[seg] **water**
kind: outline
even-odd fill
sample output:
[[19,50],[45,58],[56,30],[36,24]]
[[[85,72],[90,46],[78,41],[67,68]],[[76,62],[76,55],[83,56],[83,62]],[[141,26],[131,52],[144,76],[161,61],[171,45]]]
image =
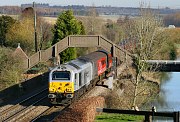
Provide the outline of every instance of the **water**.
[[[161,102],[159,101],[156,103],[154,103],[157,109],[157,111],[180,111],[180,72],[173,72],[172,71],[170,80],[167,81],[161,85],[161,91],[159,97],[160,99],[161,97]],[[157,118],[152,122],[172,122],[174,121],[170,118],[165,118],[157,119]]]
[[171,79],[165,83],[163,84],[162,84],[161,88],[165,93],[164,92],[165,99],[166,104],[167,102],[167,106],[165,106],[169,109],[173,109],[175,111],[180,111],[180,73],[178,72],[173,72],[171,75]]

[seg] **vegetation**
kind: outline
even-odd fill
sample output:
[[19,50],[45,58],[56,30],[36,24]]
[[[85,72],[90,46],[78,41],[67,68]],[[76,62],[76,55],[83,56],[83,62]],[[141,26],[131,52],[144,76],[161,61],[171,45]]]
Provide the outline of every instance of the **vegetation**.
[[110,20],[107,20],[107,24],[103,26],[103,35],[107,37],[107,38],[115,43],[119,44],[120,40],[122,40],[124,36],[123,30],[121,24],[123,23],[119,23],[118,19],[116,23]]
[[166,26],[173,25],[177,26],[175,27],[180,27],[180,12],[176,12],[178,13],[170,14],[166,15],[164,19],[164,22]]
[[[22,12],[26,12],[20,16],[18,20],[15,20],[9,16],[1,16],[0,19],[1,28],[0,32],[1,36],[1,45],[6,47],[0,49],[0,61],[1,65],[0,76],[1,76],[0,81],[1,87],[0,89],[3,89],[14,84],[15,84],[19,83],[22,79],[22,75],[23,71],[21,65],[22,64],[21,59],[17,56],[19,55],[14,56],[13,53],[14,48],[17,48],[19,42],[21,44],[21,48],[26,52],[26,54],[32,55],[34,51],[34,22],[33,18],[32,9],[26,9]],[[49,40],[50,40],[52,36],[51,31],[52,30],[48,29],[52,27],[45,22],[38,18],[37,19],[37,31],[39,36],[38,37],[39,46],[37,46],[41,49],[45,49],[51,45],[49,45]]]
[[[159,16],[155,14],[148,8],[143,8],[142,6],[141,12],[141,16],[136,18],[130,19],[127,16],[123,19],[118,19],[118,24],[114,24],[114,23],[108,25],[107,27],[112,29],[115,34],[115,35],[119,35],[119,33],[121,33],[119,37],[120,41],[126,41],[126,45],[128,43],[130,43],[134,45],[128,49],[131,53],[135,55],[136,57],[134,60],[134,64],[135,69],[133,69],[129,67],[127,71],[123,71],[125,75],[122,74],[119,78],[119,84],[117,85],[117,89],[120,88],[121,84],[124,84],[125,88],[124,90],[124,94],[121,96],[118,95],[120,91],[112,91],[115,93],[110,94],[107,99],[108,103],[108,107],[115,108],[126,109],[130,109],[135,106],[139,107],[149,101],[155,98],[157,93],[158,93],[158,87],[156,83],[148,82],[145,77],[152,77],[158,79],[160,79],[160,73],[153,73],[153,70],[156,70],[151,67],[145,62],[143,62],[147,60],[158,59],[175,59],[176,57],[176,49],[169,35],[167,34],[165,29],[162,29],[163,25],[162,21]],[[118,26],[119,24],[119,30],[115,32],[115,28],[113,27],[114,25]],[[124,78],[125,76],[126,78],[126,82],[123,82]],[[147,69],[151,69],[148,71],[147,73]],[[123,100],[126,99],[125,101]]]
[[[59,41],[60,40],[68,36],[68,35],[72,35],[83,34],[85,33],[84,28],[81,22],[76,19],[75,18],[72,11],[68,10],[69,11],[66,11],[59,15],[59,16],[55,25],[54,24],[53,32],[54,36],[53,38],[52,45],[53,45]],[[76,52],[76,48],[69,48],[64,51],[60,53],[61,61],[61,63],[63,63],[76,58],[77,53]]]
[[[34,19],[33,19],[34,17],[32,8],[29,8],[25,9],[20,17],[19,17],[20,19],[14,23],[8,31],[6,35],[7,41],[7,46],[9,47],[16,48],[18,43],[22,44],[21,45],[21,48],[28,54],[30,55],[35,52],[34,45]],[[37,18],[37,32],[38,38],[37,36],[38,42],[38,50],[41,49],[45,49],[49,47],[50,46],[49,41],[51,40],[52,36],[51,29],[50,31],[51,26],[38,17]]]
[[102,25],[103,27],[102,19],[101,21],[98,17],[98,14],[95,8],[96,7],[93,7],[89,9],[88,12],[88,16],[85,18],[87,19],[86,22],[84,22],[86,33],[89,35],[97,35],[102,33]]
[[0,42],[1,46],[6,46],[7,44],[6,45],[7,38],[6,40],[6,35],[8,31],[15,22],[17,20],[15,20],[11,17],[10,16],[6,16],[2,15],[0,18]]
[[19,83],[22,77],[21,78],[23,71],[21,67],[21,63],[20,60],[16,57],[14,57],[12,52],[14,52],[11,49],[7,48],[0,48],[0,65],[1,63],[0,68],[0,89],[5,89],[7,87],[11,86],[11,85]]
[[22,20],[20,21],[22,22],[16,22],[13,26],[12,24],[11,30],[10,28],[7,34],[6,33],[7,41],[7,46],[11,47],[16,48],[18,43],[19,43],[21,44],[21,48],[26,52],[33,52],[34,46],[34,35],[33,30],[34,32],[33,24],[33,20],[31,19],[26,18]]
[[[124,18],[119,18],[117,22],[109,20],[105,21],[98,18],[97,11],[93,7],[89,10],[88,15],[85,20],[84,17],[81,18],[82,22],[78,21],[74,16],[72,11],[68,10],[63,12],[59,15],[56,23],[53,28],[51,33],[51,26],[39,18],[37,19],[38,47],[40,49],[45,49],[62,39],[69,35],[84,34],[101,34],[105,36],[109,39],[118,44],[122,41],[136,42],[134,47],[128,50],[137,56],[135,60],[135,64],[136,70],[132,70],[126,71],[132,74],[129,79],[130,83],[126,84],[129,90],[130,91],[125,91],[125,95],[120,97],[122,98],[129,97],[128,101],[124,103],[122,99],[119,99],[119,96],[113,94],[118,99],[112,99],[119,104],[126,104],[124,108],[129,109],[133,106],[139,106],[144,103],[148,101],[147,98],[154,97],[152,94],[156,92],[154,84],[148,83],[143,79],[143,73],[149,66],[141,60],[158,59],[176,59],[176,49],[173,43],[179,43],[179,39],[180,39],[178,30],[168,30],[163,28],[162,20],[148,9],[141,9],[141,17],[131,18],[127,16]],[[1,44],[8,47],[13,48],[17,48],[17,43],[21,43],[21,47],[29,54],[34,53],[34,23],[33,18],[32,9],[26,9],[20,18],[16,21],[11,18],[3,15],[0,19],[1,28],[0,32],[1,36]],[[17,60],[11,57],[10,53],[13,52],[8,48],[1,48],[0,59],[1,67],[0,74],[1,76],[0,81],[3,85],[0,86],[6,87],[14,83],[14,84],[21,80],[20,74],[22,73],[21,68],[15,68],[20,66],[20,62]],[[77,55],[77,49],[80,53],[79,55],[85,52],[85,51],[78,48],[69,48],[60,54],[61,58],[61,63],[74,59]],[[117,107],[117,104],[110,104],[114,107]],[[44,65],[38,67],[43,67]],[[154,74],[151,76],[155,76]]]
[[96,118],[95,122],[121,122],[134,121],[138,122],[139,120],[139,122],[143,121],[144,117],[142,116],[136,116],[130,115],[116,114],[111,114],[103,113],[101,114],[96,116]]
[[175,28],[173,29],[166,29],[165,32],[168,36],[169,34],[169,39],[173,42],[179,44],[180,44],[180,29],[179,28]]
[[[107,95],[106,100],[106,104],[107,108],[119,109],[123,109],[128,110],[126,109],[132,110],[132,109],[134,106],[132,104],[134,97],[134,89],[135,91],[134,83],[131,78],[129,69],[128,68],[125,72],[124,70],[124,75],[119,77],[118,78],[117,82],[114,85],[114,89]],[[142,109],[144,108],[140,107],[146,103],[152,102],[150,101],[156,98],[158,94],[157,94],[159,90],[158,88],[159,88],[157,84],[155,83],[145,81],[138,84],[138,89],[137,89],[139,94],[137,95],[136,104],[136,105],[139,110],[144,110]]]

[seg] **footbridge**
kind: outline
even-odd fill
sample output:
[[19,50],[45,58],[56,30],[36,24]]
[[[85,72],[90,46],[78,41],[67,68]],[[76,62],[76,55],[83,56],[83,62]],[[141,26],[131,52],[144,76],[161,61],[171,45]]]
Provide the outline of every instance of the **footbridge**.
[[58,57],[61,52],[66,49],[70,47],[96,47],[101,48],[107,51],[112,53],[113,57],[115,57],[122,63],[126,62],[127,63],[129,64],[132,63],[132,59],[133,55],[129,53],[129,52],[117,45],[111,41],[100,35],[71,35],[61,40],[49,48],[45,50],[41,50],[29,57],[28,57],[24,60],[23,61],[23,67],[26,72],[28,70],[40,62],[45,62],[54,57]]
[[180,72],[180,60],[147,60],[146,62],[151,65],[152,65],[155,70],[155,71],[166,72]]
[[[111,52],[112,56],[114,57],[124,65],[129,65],[133,62],[132,58],[133,60],[134,55],[129,53],[129,52],[124,49],[106,38],[100,35],[71,35],[61,40],[49,48],[45,50],[40,50],[36,53],[29,57],[23,60],[23,67],[26,72],[28,70],[40,62],[45,62],[53,58],[57,58],[61,52],[70,47],[96,47],[101,48],[109,52]],[[180,61],[166,60],[148,60],[146,62],[154,67],[155,71],[172,72],[180,72]]]

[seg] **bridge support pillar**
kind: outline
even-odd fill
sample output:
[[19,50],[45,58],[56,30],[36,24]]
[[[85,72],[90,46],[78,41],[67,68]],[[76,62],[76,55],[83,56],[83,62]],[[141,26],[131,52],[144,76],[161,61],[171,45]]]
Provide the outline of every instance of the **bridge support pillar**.
[[113,67],[114,73],[115,71],[114,78],[118,77],[117,76],[117,57],[115,51],[115,45],[113,43],[111,49],[111,54],[113,58]]
[[52,56],[54,60],[53,63],[54,61],[54,65],[59,65],[60,63],[60,55],[57,50],[57,45],[55,45],[54,47],[53,45],[52,52]]
[[115,45],[113,44],[111,48],[111,55],[114,57],[116,57],[115,52]]

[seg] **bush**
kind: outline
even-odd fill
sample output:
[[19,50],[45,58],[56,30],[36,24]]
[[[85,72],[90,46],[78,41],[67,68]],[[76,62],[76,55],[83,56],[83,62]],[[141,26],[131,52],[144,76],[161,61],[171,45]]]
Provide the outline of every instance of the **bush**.
[[1,63],[0,68],[0,84],[1,84],[0,86],[4,86],[0,88],[0,89],[4,88],[3,89],[12,85],[19,83],[19,82],[21,79],[22,78],[21,75],[23,73],[23,69],[22,69],[20,60],[16,57],[15,58],[12,54],[12,50],[8,48],[0,48],[0,65]]

